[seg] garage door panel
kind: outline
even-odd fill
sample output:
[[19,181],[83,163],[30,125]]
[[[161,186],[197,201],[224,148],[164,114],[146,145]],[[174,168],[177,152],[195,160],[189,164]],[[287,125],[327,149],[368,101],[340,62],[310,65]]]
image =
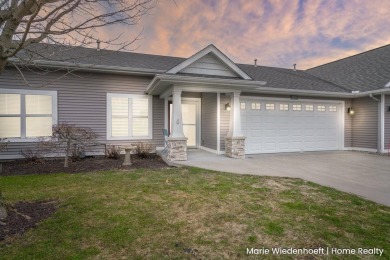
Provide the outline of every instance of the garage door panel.
[[[256,99],[255,103],[261,103],[261,109],[253,110],[248,107],[242,111],[242,124],[243,132],[246,136],[246,151],[249,153],[261,153],[284,152],[327,150],[338,150],[341,136],[340,129],[340,112],[329,112],[329,105],[334,106],[336,103],[318,103],[307,101],[287,101],[273,102]],[[266,103],[271,103],[275,104],[275,110],[266,110]],[[293,104],[301,104],[301,111],[293,111]],[[317,111],[317,105],[325,106],[327,111],[321,112]],[[288,104],[288,110],[280,111],[280,104]],[[306,104],[313,106],[313,111],[306,111]],[[337,111],[342,111],[341,106],[337,105]],[[251,103],[250,97],[243,102]]]

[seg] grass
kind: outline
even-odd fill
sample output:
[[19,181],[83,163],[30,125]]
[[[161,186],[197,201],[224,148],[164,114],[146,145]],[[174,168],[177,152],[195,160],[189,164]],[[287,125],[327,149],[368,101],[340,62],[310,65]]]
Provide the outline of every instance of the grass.
[[[384,258],[390,258],[390,208],[373,203],[355,196],[298,179],[233,175],[194,168],[178,168],[180,169],[120,171],[78,174],[73,175],[67,174],[0,177],[3,193],[8,202],[39,200],[58,200],[59,209],[53,216],[25,234],[0,243],[1,259],[81,259],[88,258],[121,259],[163,259],[200,258],[205,259],[246,257],[246,248],[294,247],[299,248],[333,247],[342,248],[374,247],[384,249]],[[332,257],[346,258],[342,255]]]

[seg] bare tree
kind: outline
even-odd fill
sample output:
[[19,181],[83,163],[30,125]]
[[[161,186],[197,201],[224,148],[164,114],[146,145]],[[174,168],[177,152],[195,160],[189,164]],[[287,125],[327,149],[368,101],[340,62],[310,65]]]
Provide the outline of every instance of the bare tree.
[[86,46],[99,40],[101,43],[110,44],[116,44],[118,49],[125,48],[136,40],[137,36],[132,40],[123,42],[118,42],[120,35],[114,39],[109,39],[105,40],[98,37],[99,29],[120,24],[128,26],[132,26],[137,24],[143,15],[148,11],[155,6],[157,0],[0,0],[0,74],[5,68],[10,57],[15,57],[21,50],[25,50],[39,56],[40,55],[27,47],[40,42],[63,44],[70,42],[75,46]]
[[86,128],[78,127],[74,125],[66,123],[64,123],[53,126],[53,134],[50,140],[45,140],[40,142],[40,149],[47,151],[57,152],[61,152],[65,154],[64,167],[69,167],[69,158],[74,148],[77,151],[82,150],[84,151],[91,148],[93,146],[99,144],[95,141],[98,135],[90,129]]
[[[4,220],[7,218],[8,214],[7,205],[4,199],[2,194],[1,187],[0,188],[0,221]],[[0,152],[6,149],[8,144],[8,140],[3,138],[0,138]],[[2,163],[0,160],[0,173],[2,173]]]

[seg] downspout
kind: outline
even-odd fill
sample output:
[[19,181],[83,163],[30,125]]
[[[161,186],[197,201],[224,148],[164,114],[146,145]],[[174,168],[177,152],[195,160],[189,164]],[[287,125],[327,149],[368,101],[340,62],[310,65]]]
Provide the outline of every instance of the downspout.
[[380,155],[381,152],[382,140],[382,131],[383,131],[381,127],[382,123],[381,112],[381,100],[375,97],[374,97],[372,93],[371,94],[370,92],[369,97],[374,100],[378,103],[378,123],[377,140],[378,140],[377,145],[377,151]]
[[381,100],[375,97],[374,97],[372,93],[370,93],[369,96],[370,98],[380,103],[381,101]]

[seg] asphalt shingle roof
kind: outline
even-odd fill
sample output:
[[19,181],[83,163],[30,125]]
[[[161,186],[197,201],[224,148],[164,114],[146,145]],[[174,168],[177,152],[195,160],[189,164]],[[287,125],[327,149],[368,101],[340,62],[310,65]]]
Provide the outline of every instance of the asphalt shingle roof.
[[265,87],[277,88],[286,89],[307,90],[318,91],[341,92],[345,93],[347,90],[338,86],[335,84],[327,82],[309,74],[304,71],[300,70],[295,71],[291,69],[280,68],[260,66],[256,67],[252,65],[240,64],[236,64],[251,77],[255,80],[262,81],[266,81],[267,83]]
[[368,91],[382,89],[390,80],[390,44],[382,47],[378,48],[352,56],[339,60],[316,67],[306,70],[306,72],[310,74],[341,86],[350,90]]
[[[353,90],[368,91],[383,88],[390,80],[390,44],[383,47],[313,68],[305,71],[262,66],[257,66],[245,64],[236,64],[255,81],[267,81],[265,87],[270,88],[304,90],[349,93]],[[58,62],[58,61],[79,64],[88,64],[138,69],[155,70],[162,74],[185,60],[185,58],[146,54],[139,53],[107,50],[100,50],[89,48],[57,45],[40,43],[30,46],[28,50],[19,52],[18,57],[24,59],[40,60]]]
[[33,60],[39,60],[63,62],[69,62],[77,64],[87,64],[133,68],[157,70],[162,70],[164,72],[182,62],[185,58],[156,55],[119,51],[106,50],[102,49],[98,51],[97,49],[81,47],[65,46],[50,44],[44,44],[40,43],[29,46],[27,51],[20,52],[17,57],[23,59],[32,57]]

